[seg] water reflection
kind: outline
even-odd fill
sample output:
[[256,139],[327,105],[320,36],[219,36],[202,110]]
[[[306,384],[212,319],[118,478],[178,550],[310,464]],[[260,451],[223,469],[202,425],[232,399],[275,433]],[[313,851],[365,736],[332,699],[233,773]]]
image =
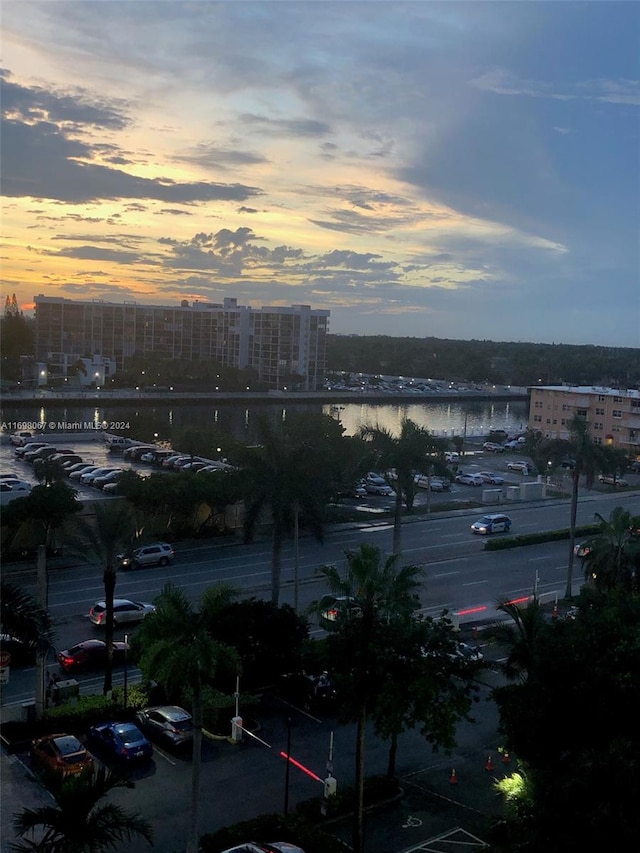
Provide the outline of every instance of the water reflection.
[[249,406],[242,404],[193,405],[173,402],[169,405],[128,406],[89,406],[48,403],[43,406],[34,403],[33,408],[3,406],[3,421],[25,421],[83,423],[129,423],[126,433],[132,437],[159,435],[160,439],[168,439],[174,430],[189,427],[208,427],[218,432],[230,434],[242,441],[256,441],[256,423],[262,415],[273,423],[281,422],[295,412],[325,413],[339,420],[348,435],[354,435],[362,425],[377,425],[398,435],[402,419],[406,417],[438,436],[468,435],[473,436],[487,435],[491,429],[502,429],[511,434],[525,429],[528,421],[528,403],[524,401],[501,402],[497,401],[466,400],[461,402],[361,403],[321,404],[315,403],[287,404],[266,403]]

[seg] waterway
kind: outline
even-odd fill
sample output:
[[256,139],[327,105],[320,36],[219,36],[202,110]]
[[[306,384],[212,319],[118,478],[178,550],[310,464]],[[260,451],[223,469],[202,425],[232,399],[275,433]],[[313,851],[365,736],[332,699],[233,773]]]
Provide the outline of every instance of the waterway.
[[2,404],[2,430],[5,434],[39,425],[50,431],[81,431],[91,430],[91,425],[137,439],[150,440],[165,440],[186,427],[212,428],[222,437],[229,435],[248,444],[256,439],[256,425],[260,417],[265,417],[273,423],[284,420],[294,413],[324,413],[339,419],[347,435],[353,435],[364,425],[379,426],[397,435],[403,418],[408,418],[437,436],[448,437],[456,435],[485,436],[493,429],[503,429],[510,435],[524,431],[528,421],[528,400],[506,400],[470,399],[459,401],[436,400],[409,402],[356,402],[324,403],[319,401],[258,403],[234,401],[191,404],[187,399],[137,405],[135,400],[115,405],[105,402],[46,400],[16,406],[7,401]]

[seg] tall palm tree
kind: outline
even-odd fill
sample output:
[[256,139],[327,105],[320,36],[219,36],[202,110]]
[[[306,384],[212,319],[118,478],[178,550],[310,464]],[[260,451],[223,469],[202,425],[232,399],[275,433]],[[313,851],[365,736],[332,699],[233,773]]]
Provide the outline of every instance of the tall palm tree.
[[260,444],[255,447],[248,447],[239,453],[242,463],[242,480],[245,497],[245,540],[250,541],[266,508],[270,514],[272,543],[271,578],[271,600],[276,606],[279,602],[283,546],[285,538],[294,532],[298,522],[311,532],[318,542],[323,542],[322,516],[330,494],[330,478],[326,476],[327,466],[322,466],[320,448],[300,434],[285,428],[278,429],[263,419],[258,424]]
[[103,566],[103,582],[105,594],[105,641],[107,648],[103,693],[108,696],[112,689],[113,667],[113,645],[114,633],[113,616],[114,600],[117,577],[117,553],[132,544],[136,535],[136,524],[132,508],[126,501],[116,501],[96,502],[94,523],[90,523],[85,519],[79,519],[78,529],[81,537],[81,542],[75,541],[73,549],[84,558],[98,560]]
[[118,788],[134,788],[134,782],[100,765],[97,770],[67,778],[49,786],[57,805],[25,810],[14,816],[14,826],[17,835],[23,837],[22,841],[10,844],[10,849],[16,853],[28,853],[33,850],[45,853],[100,853],[118,848],[122,844],[139,835],[152,845],[153,834],[150,824],[134,813],[114,804],[97,805],[112,790]]
[[428,429],[418,426],[414,421],[403,417],[399,435],[393,435],[387,428],[365,425],[360,431],[361,438],[371,443],[372,448],[378,457],[380,466],[385,470],[394,469],[396,474],[395,487],[396,496],[394,514],[393,545],[393,554],[401,554],[402,520],[402,511],[403,501],[414,487],[414,475],[416,471],[425,471],[429,477],[434,464],[434,454],[443,454],[447,444],[431,434]]
[[343,576],[335,566],[322,567],[320,571],[330,591],[316,605],[318,612],[322,612],[340,599],[347,599],[348,607],[340,612],[344,615],[338,620],[337,631],[343,633],[351,653],[349,663],[352,701],[356,723],[356,758],[355,777],[356,799],[353,839],[354,853],[364,853],[364,792],[365,734],[378,683],[373,674],[375,658],[374,644],[379,627],[395,617],[406,617],[418,607],[418,594],[422,570],[414,565],[398,567],[398,554],[393,555],[385,559],[380,549],[368,544],[362,544],[358,550],[346,552],[347,570]]
[[34,596],[21,590],[12,584],[3,580],[0,583],[0,626],[3,632],[23,642],[28,648],[46,650],[51,646],[53,635],[49,611],[39,606]]
[[570,530],[567,577],[565,598],[571,599],[573,594],[573,575],[575,536],[577,513],[579,481],[583,477],[586,488],[591,489],[598,473],[609,465],[605,449],[595,443],[591,437],[588,423],[584,417],[575,414],[569,424],[569,436],[568,451],[575,461],[575,467],[571,470],[572,484],[570,515]]
[[139,665],[145,675],[163,685],[169,693],[186,688],[191,691],[194,731],[193,748],[190,825],[186,853],[197,853],[199,846],[201,755],[203,717],[202,692],[203,683],[213,680],[222,663],[238,671],[239,663],[235,650],[212,639],[209,628],[222,608],[233,600],[235,593],[229,586],[219,585],[206,591],[199,610],[194,609],[183,591],[171,584],[166,584],[161,594],[155,601],[156,611],[145,619],[138,633],[137,641],[141,650]]
[[616,587],[620,587],[628,592],[638,592],[640,577],[640,539],[637,532],[640,528],[640,517],[633,517],[629,511],[619,506],[612,511],[608,520],[598,513],[594,515],[600,526],[600,530],[589,540],[590,550],[585,562],[586,573],[593,578],[597,588],[604,591]]
[[525,608],[504,600],[498,603],[497,609],[511,618],[511,623],[499,623],[488,630],[487,635],[501,642],[508,650],[507,658],[502,667],[505,674],[510,680],[526,681],[529,676],[535,672],[538,659],[538,648],[540,637],[547,625],[542,607],[538,599],[534,597]]

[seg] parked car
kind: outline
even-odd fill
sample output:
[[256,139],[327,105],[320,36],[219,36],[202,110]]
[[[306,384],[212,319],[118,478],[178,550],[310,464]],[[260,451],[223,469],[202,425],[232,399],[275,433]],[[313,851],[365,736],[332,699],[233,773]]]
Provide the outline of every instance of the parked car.
[[621,488],[629,485],[628,481],[620,477],[614,475],[604,474],[599,474],[598,479],[601,484],[610,485]]
[[368,482],[383,485],[388,484],[384,477],[380,474],[373,472],[368,472],[364,481]]
[[67,476],[71,476],[72,473],[83,470],[85,471],[93,467],[97,467],[89,463],[82,461],[83,462],[67,463],[64,462],[62,466]]
[[532,471],[531,467],[529,463],[525,461],[512,460],[507,463],[507,469],[513,471],[519,471],[527,476]]
[[490,452],[503,453],[505,449],[504,446],[490,441],[488,441],[483,444],[483,450]]
[[502,485],[505,481],[503,477],[497,474],[490,472],[483,471],[478,473],[478,474],[482,479],[484,483],[495,485]]
[[[114,599],[114,613],[113,622],[114,626],[139,622],[143,620],[149,613],[155,612],[155,608],[152,604],[122,599]],[[98,601],[89,609],[89,617],[92,623],[98,626],[104,626],[106,621],[106,603],[103,601]]]
[[454,653],[451,657],[454,659],[459,660],[465,663],[480,663],[483,659],[483,654],[481,650],[478,646],[472,646],[463,642],[459,642]]
[[426,475],[416,474],[414,480],[417,486],[422,489],[428,489],[434,492],[442,492],[450,489],[450,482],[442,478],[433,476],[429,479]]
[[35,661],[36,655],[36,648],[9,634],[5,633],[0,633],[0,652],[5,652],[9,654],[10,658],[9,667],[32,666]]
[[348,496],[353,497],[360,498],[364,497],[368,494],[366,489],[362,482],[357,484],[356,484],[348,494]]
[[522,443],[516,439],[513,439],[506,442],[503,446],[506,449],[519,449],[522,447]]
[[475,533],[485,535],[500,532],[509,532],[512,524],[511,518],[504,514],[497,513],[486,515],[471,525],[471,530]]
[[225,850],[221,853],[305,853],[300,847],[289,842],[246,842]]
[[62,451],[49,457],[50,461],[60,463],[61,466],[67,463],[75,463],[82,462],[82,458],[81,455],[72,451]]
[[576,543],[574,546],[573,552],[575,556],[581,559],[587,559],[590,555],[592,551],[592,544],[588,541],[582,541],[584,542]]
[[81,483],[85,485],[92,485],[95,479],[110,473],[115,470],[119,470],[111,467],[100,467],[84,473],[79,478]]
[[380,483],[367,480],[363,484],[367,493],[371,495],[375,495],[390,496],[394,495],[393,489],[385,482]]
[[454,451],[455,452],[445,452],[444,456],[446,461],[451,463],[455,463],[459,462],[460,456],[459,458],[459,453]]
[[456,483],[469,485],[474,486],[482,486],[484,481],[479,474],[471,473],[464,473],[456,475],[455,480]]
[[59,452],[59,449],[49,444],[40,447],[34,450],[28,451],[23,454],[22,458],[26,461],[32,464],[37,459],[45,459]]
[[0,474],[0,481],[10,480],[13,479],[19,479],[18,474],[14,473],[2,473],[4,474]]
[[149,452],[154,452],[156,449],[154,445],[134,445],[136,446],[131,446],[124,450],[123,455],[123,459],[142,461],[142,456]]
[[119,562],[119,567],[125,569],[135,569],[142,566],[155,565],[164,566],[173,561],[175,554],[171,545],[166,543],[153,543],[136,549],[130,554],[119,554],[117,558]]
[[631,473],[633,473],[640,474],[640,460],[635,460],[637,461],[633,461],[630,465],[630,469]]
[[[107,658],[107,647],[105,642],[97,639],[88,639],[69,648],[58,652],[57,659],[60,666],[65,672],[77,672],[104,668]],[[114,663],[120,663],[125,657],[127,646],[124,642],[113,642],[113,657]]]
[[162,449],[163,450],[155,449],[148,451],[140,457],[140,460],[146,462],[152,462],[156,464],[162,464],[162,461],[175,454],[175,451]]
[[28,431],[19,431],[14,433],[10,437],[10,442],[17,447],[21,447],[30,442],[33,437],[32,432]]
[[99,466],[88,464],[90,465],[83,466],[75,470],[69,474],[70,479],[76,480],[80,480],[81,476],[87,473],[98,470]]
[[345,596],[338,596],[333,601],[329,607],[318,614],[318,618],[320,626],[326,628],[331,629],[342,615],[347,615],[353,608],[350,597]]
[[32,486],[29,482],[16,478],[5,478],[0,481],[0,485],[10,487],[10,490],[16,492],[20,491],[26,493],[31,492]]
[[108,473],[94,478],[91,485],[99,489],[103,489],[108,484],[117,481],[118,477],[127,469],[119,468]]
[[91,727],[88,732],[90,741],[98,745],[112,757],[127,764],[140,763],[151,760],[153,753],[153,746],[136,725],[129,722],[106,722]]
[[94,760],[92,756],[74,735],[60,733],[45,736],[31,741],[30,758],[36,768],[47,771],[59,777],[65,777],[78,774],[93,768]]
[[26,454],[37,450],[41,448],[46,446],[50,446],[48,442],[42,441],[35,442],[28,442],[27,444],[15,447],[15,454],[21,458],[25,458]]
[[193,739],[193,721],[191,715],[179,706],[167,705],[148,707],[137,712],[136,719],[142,731],[149,737],[172,747],[178,747],[190,744]]

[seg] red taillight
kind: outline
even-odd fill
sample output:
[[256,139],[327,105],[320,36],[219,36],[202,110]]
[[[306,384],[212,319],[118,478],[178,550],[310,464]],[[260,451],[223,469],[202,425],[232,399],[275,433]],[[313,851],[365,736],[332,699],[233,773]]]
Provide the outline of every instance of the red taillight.
[[74,658],[73,658],[69,656],[64,656],[61,661],[62,666],[70,666],[74,664]]

